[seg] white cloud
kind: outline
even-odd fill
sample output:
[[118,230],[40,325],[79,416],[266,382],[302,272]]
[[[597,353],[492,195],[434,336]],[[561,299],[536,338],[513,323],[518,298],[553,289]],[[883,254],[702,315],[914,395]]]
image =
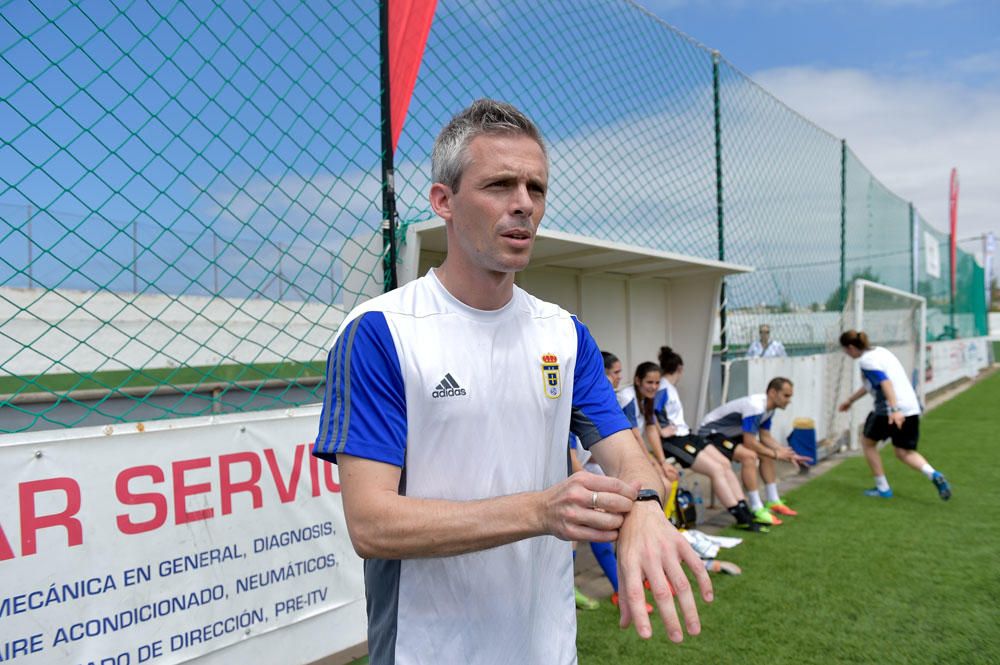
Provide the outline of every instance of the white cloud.
[[960,181],[959,236],[964,237],[989,231],[1000,232],[1000,92],[934,80],[890,78],[856,70],[828,70],[806,67],[791,67],[756,72],[754,79],[786,104],[831,133],[846,139],[851,149],[884,185],[913,204],[931,224],[944,231],[948,225],[948,189],[951,167],[957,167]]

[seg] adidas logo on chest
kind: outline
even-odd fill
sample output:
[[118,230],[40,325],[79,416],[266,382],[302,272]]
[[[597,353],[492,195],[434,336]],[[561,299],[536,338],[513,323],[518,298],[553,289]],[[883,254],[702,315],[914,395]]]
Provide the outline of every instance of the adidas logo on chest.
[[465,396],[467,393],[465,389],[460,386],[450,373],[447,373],[443,379],[438,384],[432,392],[431,397],[436,399],[443,398]]

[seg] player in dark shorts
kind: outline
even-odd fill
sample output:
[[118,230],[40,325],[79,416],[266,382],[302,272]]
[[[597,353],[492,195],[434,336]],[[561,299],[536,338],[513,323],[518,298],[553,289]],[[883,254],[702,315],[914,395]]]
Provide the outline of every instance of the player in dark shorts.
[[874,399],[874,409],[866,419],[862,440],[864,454],[874,476],[876,486],[863,492],[869,497],[890,498],[894,495],[887,480],[877,445],[879,441],[891,439],[895,454],[900,461],[925,475],[934,485],[942,500],[948,500],[952,493],[948,481],[917,451],[921,406],[904,368],[892,352],[883,347],[872,347],[866,333],[849,329],[841,335],[839,340],[844,353],[857,360],[862,374],[863,386],[838,407],[840,411],[846,411],[868,391]]
[[711,479],[713,492],[736,520],[738,528],[756,531],[766,531],[763,522],[756,520],[750,510],[738,479],[725,456],[701,437],[691,432],[684,419],[683,408],[675,386],[682,376],[684,367],[682,358],[669,347],[665,346],[660,348],[659,359],[662,376],[654,403],[654,410],[660,430],[662,447],[665,456],[674,458],[680,466],[704,475]]

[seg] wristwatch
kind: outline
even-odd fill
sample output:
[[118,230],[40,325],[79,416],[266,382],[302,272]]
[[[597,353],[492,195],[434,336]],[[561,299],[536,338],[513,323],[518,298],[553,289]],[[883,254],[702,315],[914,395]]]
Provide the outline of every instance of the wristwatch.
[[641,489],[638,491],[636,501],[655,501],[660,504],[661,508],[663,508],[663,503],[658,492],[655,489]]

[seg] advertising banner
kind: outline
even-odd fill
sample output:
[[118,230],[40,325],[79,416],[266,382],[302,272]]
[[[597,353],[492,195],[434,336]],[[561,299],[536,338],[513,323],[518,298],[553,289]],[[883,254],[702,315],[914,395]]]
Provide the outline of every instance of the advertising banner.
[[927,344],[926,361],[926,388],[928,392],[942,388],[962,379],[975,377],[982,370],[989,366],[990,362],[987,337],[932,342]]
[[0,467],[4,480],[0,493],[0,663],[155,664],[179,663],[255,640],[254,653],[265,654],[276,633],[321,614],[330,616],[322,636],[314,631],[310,655],[294,640],[283,640],[280,659],[247,659],[245,650],[230,662],[307,663],[320,653],[344,648],[365,641],[362,567],[347,538],[336,468],[309,455],[319,407],[292,410],[12,435],[0,446]]
[[925,271],[929,277],[940,278],[941,274],[939,245],[937,239],[931,234],[925,231],[924,234],[924,249]]

